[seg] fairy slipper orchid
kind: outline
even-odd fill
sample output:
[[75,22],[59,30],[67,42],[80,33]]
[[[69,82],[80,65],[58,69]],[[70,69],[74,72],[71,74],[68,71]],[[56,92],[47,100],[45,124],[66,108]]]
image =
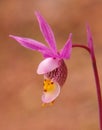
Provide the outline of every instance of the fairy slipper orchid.
[[50,27],[43,17],[40,15],[41,14],[37,12],[35,13],[40,27],[40,29],[44,37],[46,42],[47,42],[49,46],[48,47],[43,44],[40,42],[29,38],[25,38],[12,35],[9,36],[14,39],[20,43],[20,44],[26,48],[33,50],[35,50],[39,51],[43,55],[45,59],[39,64],[37,71],[38,74],[43,74],[44,76],[43,90],[42,101],[44,104],[51,103],[57,98],[60,93],[61,88],[63,85],[67,77],[67,68],[65,64],[64,59],[69,59],[71,54],[72,47],[72,43],[71,40],[72,34],[70,33],[69,37],[63,48],[59,51],[58,51],[56,47],[56,43],[54,35],[51,28]]

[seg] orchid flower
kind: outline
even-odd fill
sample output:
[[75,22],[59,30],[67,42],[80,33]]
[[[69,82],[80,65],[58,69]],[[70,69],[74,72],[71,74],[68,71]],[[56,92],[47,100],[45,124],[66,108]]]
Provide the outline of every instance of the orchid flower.
[[69,59],[71,54],[72,47],[72,43],[71,40],[72,34],[70,33],[69,37],[64,46],[59,52],[56,47],[56,43],[54,35],[51,28],[45,20],[38,11],[35,14],[37,18],[40,28],[41,31],[45,40],[48,44],[49,45],[48,47],[43,44],[40,42],[29,38],[25,38],[12,35],[9,36],[14,39],[18,42],[20,43],[20,45],[24,46],[24,47],[29,49],[38,51],[43,55],[45,59],[39,64],[37,71],[38,74],[43,74],[44,76],[43,89],[42,100],[43,104],[53,103],[55,99],[59,96],[61,88],[65,82],[65,81],[67,77],[67,68],[65,64],[64,59]]

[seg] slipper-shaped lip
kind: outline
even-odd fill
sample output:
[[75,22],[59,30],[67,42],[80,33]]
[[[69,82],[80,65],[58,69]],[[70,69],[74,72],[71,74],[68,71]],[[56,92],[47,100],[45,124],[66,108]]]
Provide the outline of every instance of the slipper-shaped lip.
[[43,60],[39,65],[37,71],[38,74],[45,74],[52,71],[57,68],[59,67],[59,59],[53,58],[47,58]]
[[59,96],[60,92],[60,87],[58,83],[54,83],[55,87],[55,89],[53,91],[49,92],[43,92],[42,98],[42,102],[45,103],[49,103],[53,101]]

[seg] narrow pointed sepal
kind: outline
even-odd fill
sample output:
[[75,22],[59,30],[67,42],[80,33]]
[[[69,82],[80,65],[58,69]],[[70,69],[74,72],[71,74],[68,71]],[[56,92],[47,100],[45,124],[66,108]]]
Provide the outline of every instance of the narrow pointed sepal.
[[60,52],[60,58],[65,59],[69,59],[71,54],[72,48],[72,42],[71,37],[72,39],[72,35],[71,32],[67,41],[64,46]]
[[29,38],[25,38],[17,36],[11,35],[9,35],[10,37],[14,39],[18,42],[20,43],[20,45],[24,47],[29,49],[38,51],[42,53],[44,57],[51,57],[53,55],[50,49],[40,42],[37,41]]
[[53,32],[51,28],[44,18],[43,18],[39,12],[35,12],[35,14],[37,18],[39,23],[40,29],[46,41],[49,45],[53,52],[56,53],[56,49],[57,51],[56,47],[56,43],[55,38]]

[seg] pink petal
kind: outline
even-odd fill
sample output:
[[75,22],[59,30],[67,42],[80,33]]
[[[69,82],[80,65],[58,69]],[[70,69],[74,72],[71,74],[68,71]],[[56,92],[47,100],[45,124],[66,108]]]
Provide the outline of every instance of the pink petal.
[[60,87],[58,83],[55,83],[55,89],[51,92],[44,92],[42,96],[42,99],[43,103],[49,103],[53,101],[59,96],[60,92]]
[[56,43],[55,38],[53,32],[51,28],[45,20],[40,14],[41,13],[35,12],[37,18],[39,23],[40,29],[46,41],[49,45],[53,51],[54,52],[56,52]]
[[49,72],[57,68],[58,66],[59,68],[59,63],[58,65],[59,61],[58,59],[51,58],[47,58],[41,62],[38,67],[37,72],[39,74],[44,74]]
[[40,52],[46,57],[46,56],[48,57],[51,56],[49,57],[53,56],[53,55],[49,48],[48,48],[43,44],[35,40],[28,38],[24,38],[16,36],[10,35],[10,37],[14,39],[22,45],[20,46],[24,46],[24,47],[32,50],[36,50]]
[[63,48],[60,52],[60,57],[64,59],[69,59],[71,54],[72,48],[72,41],[71,40],[72,34],[70,33],[69,37],[66,43]]

